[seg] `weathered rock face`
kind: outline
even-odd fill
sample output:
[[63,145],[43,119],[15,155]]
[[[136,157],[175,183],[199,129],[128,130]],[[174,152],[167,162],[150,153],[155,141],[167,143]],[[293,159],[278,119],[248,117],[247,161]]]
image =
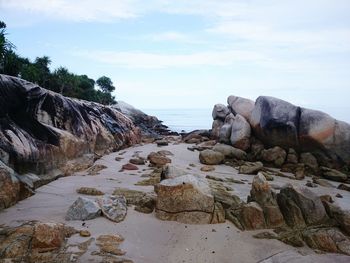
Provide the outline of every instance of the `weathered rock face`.
[[225,105],[221,104],[215,104],[212,112],[212,116],[214,120],[218,119],[225,120],[226,116],[231,113],[230,112],[230,111]]
[[254,101],[244,98],[230,95],[232,96],[230,96],[228,97],[227,102],[233,113],[242,115],[245,119],[249,121],[255,104]]
[[232,126],[231,130],[230,139],[231,144],[235,147],[245,151],[249,149],[250,147],[250,143],[251,129],[249,124],[246,119],[242,116],[238,114],[234,117],[234,118],[232,122]]
[[261,156],[263,160],[267,162],[272,163],[277,167],[281,167],[282,165],[285,161],[287,154],[285,151],[285,150],[278,146],[275,146],[275,147],[265,150],[263,150]]
[[328,218],[326,211],[319,197],[312,192],[308,189],[304,187],[299,188],[295,188],[291,186],[287,186],[281,190],[277,197],[278,204],[285,219],[288,225],[292,227],[300,227],[305,225],[315,225],[324,223]]
[[[83,158],[87,153],[93,160],[94,154],[103,154],[109,151],[131,145],[140,141],[140,130],[133,124],[131,120],[113,108],[90,102],[67,98],[59,94],[44,89],[34,84],[21,79],[0,74],[0,160],[6,165],[14,169],[18,174],[33,173],[38,174],[40,179],[42,174],[48,175],[56,170],[56,175],[74,171],[78,166],[68,162],[74,159]],[[70,168],[66,169],[68,164]]]
[[178,177],[161,181],[161,183],[155,185],[155,191],[157,195],[156,206],[156,216],[160,219],[165,220],[178,221],[183,223],[200,224],[211,224],[214,217],[215,204],[214,199],[206,180],[189,174]]
[[18,201],[20,200],[20,183],[16,176],[14,175],[14,171],[8,167],[6,167],[0,160],[0,210],[9,207],[13,205]]
[[251,124],[257,137],[267,145],[272,146],[278,146],[293,147],[298,145],[298,136],[297,132],[299,123],[300,110],[301,109],[285,101],[276,98],[261,96],[256,101],[251,117]]
[[158,120],[157,117],[148,115],[143,112],[142,111],[127,103],[122,101],[118,101],[117,104],[112,106],[114,108],[119,111],[126,116],[131,119],[134,124],[141,129],[142,135],[145,136],[156,137],[160,134],[168,135],[172,133],[168,128],[168,127],[162,124],[162,121]]

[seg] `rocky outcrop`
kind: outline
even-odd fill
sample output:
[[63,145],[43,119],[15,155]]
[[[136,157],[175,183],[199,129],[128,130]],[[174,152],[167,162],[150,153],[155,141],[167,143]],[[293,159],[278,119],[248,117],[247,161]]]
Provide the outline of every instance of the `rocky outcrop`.
[[25,183],[28,174],[33,173],[38,178],[36,185],[41,185],[64,175],[68,175],[79,169],[85,169],[93,163],[94,157],[115,150],[140,142],[141,137],[140,129],[135,126],[130,119],[113,108],[95,103],[64,97],[59,94],[46,90],[34,84],[21,79],[0,74],[0,160],[7,166],[12,168],[19,175],[18,180]]
[[[280,168],[284,161],[290,165],[287,167],[295,173],[295,168],[291,164],[296,165],[299,161],[305,164],[305,170],[307,174],[319,175],[318,166],[347,171],[349,170],[350,162],[350,124],[335,119],[325,113],[296,106],[288,102],[273,97],[263,96],[258,97],[254,105],[253,101],[235,96],[229,96],[228,101],[228,105],[225,109],[223,104],[215,104],[213,111],[213,124],[212,137],[220,142],[228,144],[247,151],[250,161],[264,161],[261,155],[264,148],[273,148],[277,146],[288,152],[288,156],[281,156],[275,160],[266,161]],[[308,156],[313,156],[315,161],[311,160]],[[259,148],[262,141],[263,149]]]
[[140,128],[143,136],[150,137],[158,137],[159,134],[164,135],[169,135],[173,134],[166,125],[162,124],[162,121],[157,118],[158,117],[148,115],[142,111],[127,103],[123,101],[118,101],[117,104],[112,106],[115,109],[119,111],[124,115],[131,119],[135,126]]
[[158,219],[165,220],[178,221],[178,222],[194,224],[200,224],[219,223],[217,219],[224,220],[223,211],[222,207],[218,205],[215,205],[215,201],[207,182],[205,179],[188,174],[170,179],[163,180],[159,184],[155,185],[155,191],[157,195],[156,206],[156,215]]

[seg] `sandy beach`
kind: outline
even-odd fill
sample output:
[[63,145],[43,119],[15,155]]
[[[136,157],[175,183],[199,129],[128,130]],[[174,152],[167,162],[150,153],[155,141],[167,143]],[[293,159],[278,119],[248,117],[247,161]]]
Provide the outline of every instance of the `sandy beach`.
[[[103,234],[121,234],[125,239],[120,248],[126,252],[124,257],[135,262],[206,262],[211,263],[218,262],[264,262],[288,262],[349,262],[349,257],[340,255],[319,255],[306,247],[297,249],[276,240],[256,239],[251,236],[262,231],[241,231],[228,221],[222,224],[196,225],[185,224],[157,219],[154,214],[147,214],[136,212],[133,207],[129,207],[125,220],[119,223],[115,223],[103,217],[85,221],[65,221],[65,215],[70,205],[76,200],[79,195],[76,190],[81,187],[93,187],[110,194],[118,187],[153,192],[153,186],[138,186],[134,184],[144,179],[145,174],[149,174],[152,170],[146,165],[141,165],[137,171],[120,171],[122,165],[127,163],[130,158],[136,153],[145,158],[151,151],[166,150],[171,151],[174,155],[170,156],[173,165],[184,168],[190,173],[197,174],[203,176],[210,175],[218,177],[233,178],[237,180],[244,180],[245,184],[226,183],[241,199],[246,200],[251,188],[252,175],[239,174],[235,168],[225,165],[215,165],[215,171],[202,173],[197,151],[190,151],[186,148],[191,144],[175,143],[160,148],[155,144],[138,145],[104,156],[95,163],[104,165],[108,168],[102,170],[96,175],[87,175],[86,171],[80,172],[68,177],[61,178],[37,189],[36,194],[7,209],[0,212],[0,223],[10,226],[15,226],[30,220],[38,220],[44,222],[62,222],[79,230],[86,229],[91,233],[91,237],[95,238]],[[349,207],[350,192],[320,186],[312,190],[321,195],[325,190],[332,196],[340,192],[344,198],[336,200],[342,207]],[[101,257],[90,254],[97,249],[93,241],[84,254],[79,258],[77,262],[101,262]],[[308,178],[298,181],[276,176],[273,185],[280,185],[290,183],[304,185]],[[75,235],[69,239],[68,244],[78,244],[89,239]],[[124,159],[115,161],[116,156]],[[278,257],[278,261],[273,260]]]

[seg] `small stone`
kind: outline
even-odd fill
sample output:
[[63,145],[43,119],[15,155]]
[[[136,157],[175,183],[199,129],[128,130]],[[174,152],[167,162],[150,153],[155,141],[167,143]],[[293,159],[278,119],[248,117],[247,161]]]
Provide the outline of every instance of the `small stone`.
[[168,145],[168,141],[164,140],[157,140],[156,142],[157,146],[167,146]]
[[129,163],[136,165],[144,165],[146,162],[144,158],[140,158],[140,157],[138,158],[133,158],[129,160]]
[[123,171],[124,170],[138,170],[138,167],[136,165],[129,163],[125,164],[122,166]]
[[210,172],[215,170],[215,167],[214,166],[206,165],[202,167],[201,168],[200,170],[204,172]]
[[94,196],[99,195],[103,195],[105,194],[101,191],[95,188],[89,187],[82,187],[78,189],[77,188],[77,193],[87,195],[92,195]]
[[65,219],[68,220],[88,220],[93,219],[101,215],[101,210],[97,203],[95,201],[88,199],[84,197],[78,197],[78,198],[69,208],[66,215]]
[[348,191],[350,191],[350,186],[349,186],[345,184],[342,183],[338,185],[337,189]]
[[338,198],[343,198],[343,196],[339,193],[337,193],[336,196]]
[[79,233],[80,236],[85,237],[90,237],[91,235],[91,233],[89,231],[85,230],[81,230]]
[[117,222],[117,223],[123,221],[126,216],[127,212],[127,205],[126,200],[124,196],[106,195],[105,195],[97,200],[101,208],[102,212],[104,216],[112,221]]
[[107,166],[98,164],[97,164],[93,166],[88,169],[87,172],[88,175],[95,175],[99,174],[100,171],[107,168]]

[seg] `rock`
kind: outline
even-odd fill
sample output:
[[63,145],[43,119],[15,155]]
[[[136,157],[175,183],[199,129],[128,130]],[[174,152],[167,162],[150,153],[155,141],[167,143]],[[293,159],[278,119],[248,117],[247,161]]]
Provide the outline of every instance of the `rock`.
[[309,247],[323,251],[331,253],[342,253],[350,256],[350,242],[348,238],[341,233],[338,229],[334,228],[319,229],[315,229],[308,229],[303,232],[303,236],[305,241]]
[[254,238],[259,239],[277,239],[277,235],[275,233],[267,231],[263,231],[253,235]]
[[117,223],[123,221],[126,216],[127,212],[127,205],[126,200],[124,196],[106,195],[105,195],[97,200],[101,208],[103,215],[110,220]]
[[101,191],[95,188],[89,187],[82,187],[78,189],[77,188],[77,193],[87,195],[92,195],[94,196],[99,195],[103,195],[105,194]]
[[91,233],[87,230],[81,230],[79,233],[80,236],[83,237],[90,237],[91,235]]
[[118,235],[100,235],[96,240],[96,245],[100,247],[100,252],[103,253],[107,253],[119,256],[124,255],[127,253],[123,251],[119,248],[119,246],[124,240],[124,238],[122,236]]
[[312,192],[308,189],[304,187],[296,188],[289,185],[283,188],[277,196],[278,204],[285,219],[287,223],[290,227],[300,227],[306,224],[309,225],[318,225],[323,223],[327,221],[328,219],[325,209],[319,197]]
[[121,195],[125,197],[128,206],[129,205],[135,205],[135,210],[139,212],[146,213],[152,213],[155,207],[155,203],[156,197],[154,193],[148,193],[140,191],[123,188],[117,188],[113,193],[113,195]]
[[234,117],[234,118],[232,122],[231,127],[230,141],[233,146],[244,151],[248,150],[250,147],[250,143],[251,129],[249,124],[246,119],[242,116],[238,114]]
[[66,247],[66,239],[77,232],[74,228],[58,223],[52,223],[48,222],[46,223],[31,221],[16,227],[6,227],[1,229],[0,236],[0,262],[59,262],[66,263],[71,262],[72,252],[68,251]]
[[255,105],[254,101],[244,98],[230,95],[232,96],[230,96],[228,97],[227,102],[231,110],[234,114],[238,114],[242,115],[245,119],[249,121],[253,110]]
[[270,172],[266,171],[261,171],[258,173],[260,173],[264,176],[267,181],[273,181],[274,179],[274,174]]
[[309,169],[311,173],[317,173],[318,169],[318,163],[316,158],[310,153],[302,153],[300,156],[300,163],[306,164],[304,165]]
[[285,101],[276,98],[264,96],[259,96],[256,101],[251,115],[250,122],[255,135],[265,144],[269,146],[277,146],[289,148],[289,147],[294,148],[298,145],[298,131],[300,108],[293,105]]
[[206,166],[202,166],[200,169],[201,171],[206,172],[210,172],[215,170],[215,167],[210,165],[204,165]]
[[213,224],[224,223],[225,221],[225,211],[221,203],[217,202],[215,202],[215,205],[212,218],[210,223]]
[[337,223],[342,231],[343,231],[347,234],[350,235],[350,211],[342,209],[340,206],[333,204],[329,201],[333,201],[331,200],[326,200],[328,201],[323,201],[323,203],[330,218],[334,219]]
[[293,148],[289,148],[287,156],[287,158],[286,162],[292,164],[297,164],[298,162],[298,156],[296,152]]
[[167,140],[163,139],[161,140],[157,140],[155,141],[158,147],[159,146],[167,146],[169,144]]
[[156,152],[159,154],[165,156],[174,156],[174,155],[171,151],[165,150],[161,150]]
[[136,165],[144,165],[146,162],[147,161],[143,158],[139,157],[137,158],[133,158],[129,160],[129,163]]
[[221,119],[217,119],[213,121],[212,126],[211,134],[211,138],[215,139],[219,139],[220,132],[221,128],[224,124],[224,121],[220,120]]
[[252,230],[263,229],[266,227],[263,210],[259,205],[258,203],[254,202],[250,202],[250,203],[243,205],[240,212],[239,217],[240,222],[242,226],[243,226],[245,230]]
[[253,137],[251,139],[251,151],[252,159],[255,160],[260,160],[261,158],[261,154],[264,149],[264,145],[258,140]]
[[16,203],[20,200],[20,189],[21,191],[20,183],[12,169],[7,167],[0,161],[0,211],[13,205]]
[[99,164],[97,164],[93,166],[88,169],[87,172],[88,175],[95,175],[99,174],[100,171],[107,168],[107,166]]
[[147,179],[138,182],[134,185],[145,186],[149,186],[157,184],[161,181],[161,169],[160,171],[158,167],[158,169],[156,169],[151,173]]
[[215,207],[214,200],[206,180],[192,175],[185,175],[171,179],[164,180],[155,186],[155,191],[157,195],[156,208],[156,217],[162,220],[168,220],[194,224],[208,224],[212,222],[214,207]]
[[219,119],[221,120],[225,120],[225,118],[229,113],[230,115],[230,111],[225,105],[221,104],[215,104],[212,113],[213,120]]
[[305,166],[302,164],[297,164],[295,171],[295,177],[297,180],[301,180],[305,178]]
[[130,163],[126,163],[128,164],[124,164],[122,167],[122,170],[138,170],[138,167],[135,165]]
[[263,164],[260,162],[245,162],[244,164],[239,167],[239,173],[242,174],[257,174],[262,168],[263,170]]
[[162,169],[161,175],[161,179],[163,180],[166,179],[175,178],[183,175],[188,174],[188,172],[181,168],[174,165],[166,164]]
[[318,185],[309,181],[304,185],[311,188],[315,188],[319,186]]
[[322,176],[327,179],[334,181],[343,182],[347,181],[348,177],[346,174],[342,173],[341,172],[334,169],[326,168],[328,167],[323,167],[321,166],[320,168]]
[[47,175],[57,171],[61,174],[70,174],[70,170],[85,169],[90,162],[71,162],[77,159],[82,159],[85,155],[93,153],[99,156],[112,151],[138,143],[141,139],[140,130],[134,125],[130,119],[113,108],[96,103],[65,97],[54,92],[46,90],[34,84],[21,79],[0,74],[0,103],[1,107],[0,120],[0,152],[1,160],[19,174],[34,173],[40,178],[46,177],[43,182],[47,182]]
[[320,185],[324,187],[334,188],[334,185],[327,181],[327,180],[315,177],[313,177],[313,182],[316,184]]
[[335,196],[338,198],[343,198],[343,196],[339,193],[338,192]]
[[218,140],[221,143],[230,144],[230,139],[232,131],[232,124],[228,123],[226,123],[220,128]]
[[259,204],[263,210],[265,220],[267,227],[281,227],[284,223],[284,219],[280,210],[277,203],[276,196],[272,191],[264,175],[260,171],[254,178],[252,184],[252,188],[250,192],[251,199]]
[[349,163],[350,155],[350,124],[336,120],[327,114],[319,111],[301,108],[299,129],[300,143],[303,148],[310,149],[320,149],[328,155],[334,161],[339,163],[338,159],[345,163]]
[[98,204],[94,201],[84,197],[78,197],[76,201],[70,206],[66,214],[65,220],[88,220],[93,219],[101,215],[101,210]]
[[338,185],[337,189],[338,189],[346,191],[350,191],[350,186],[342,183]]
[[245,160],[247,156],[246,152],[243,152],[245,151],[233,147],[229,145],[221,144],[217,144],[213,147],[213,151],[219,152],[223,154],[225,158],[236,159],[241,160]]
[[285,151],[285,150],[278,146],[275,146],[275,147],[265,150],[262,151],[262,160],[273,164],[277,167],[281,167],[284,162],[285,162],[286,156],[287,155]]
[[171,163],[171,159],[160,154],[155,152],[151,152],[148,156],[147,158],[150,162],[152,164],[158,167],[163,166],[168,163]]
[[213,165],[221,164],[223,162],[225,157],[224,156],[221,152],[210,150],[205,150],[200,152],[199,157],[200,161],[202,164]]

